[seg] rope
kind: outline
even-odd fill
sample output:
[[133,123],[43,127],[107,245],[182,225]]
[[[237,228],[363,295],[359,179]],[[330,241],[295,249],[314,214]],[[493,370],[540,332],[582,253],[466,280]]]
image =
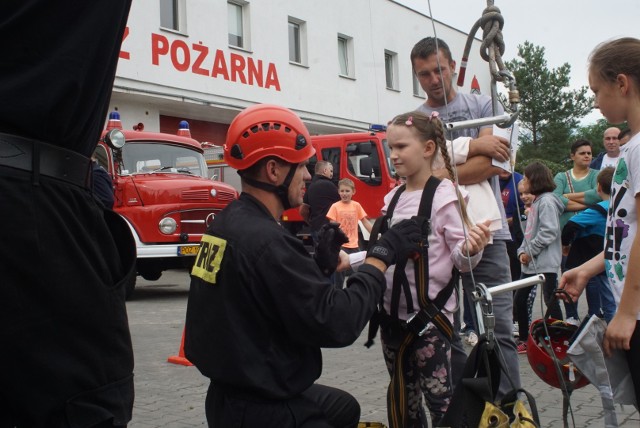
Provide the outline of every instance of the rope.
[[[514,123],[518,116],[520,99],[514,76],[505,66],[502,56],[505,51],[505,45],[502,33],[502,29],[504,25],[504,19],[498,7],[494,5],[494,0],[487,0],[487,6],[484,10],[481,16],[472,27],[467,38],[461,64],[457,85],[461,87],[464,83],[467,65],[470,52],[477,30],[481,27],[483,28],[483,35],[480,50],[480,54],[483,59],[488,62],[491,75],[492,75],[492,98],[496,97],[495,82],[500,82],[508,87],[509,110],[513,113],[510,120],[506,123],[497,125],[502,128],[508,128]],[[494,112],[496,101],[494,98]]]
[[462,58],[459,77],[457,82],[458,86],[463,86],[467,64],[472,44],[477,31],[481,26],[483,29],[483,34],[480,52],[481,57],[489,63],[490,71],[494,80],[504,82],[505,76],[503,72],[507,71],[502,59],[505,49],[505,45],[502,33],[502,29],[504,25],[504,19],[498,7],[494,6],[493,0],[487,0],[487,6],[484,10],[481,17],[475,22],[469,33]]

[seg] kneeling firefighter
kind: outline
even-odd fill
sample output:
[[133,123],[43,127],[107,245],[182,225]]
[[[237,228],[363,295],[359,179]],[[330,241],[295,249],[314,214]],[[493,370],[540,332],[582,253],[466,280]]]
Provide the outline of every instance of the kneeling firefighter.
[[349,278],[346,289],[339,290],[332,286],[329,277],[334,270],[348,268],[348,256],[339,249],[345,238],[335,223],[324,227],[312,258],[299,239],[283,228],[278,221],[284,209],[301,205],[305,181],[311,178],[307,169],[308,160],[315,154],[308,131],[299,117],[288,109],[273,105],[256,105],[243,110],[231,123],[224,148],[224,160],[240,174],[242,183],[240,198],[228,205],[209,225],[193,268],[186,320],[185,350],[187,358],[211,381],[206,400],[206,416],[210,427],[356,427],[361,409],[356,400],[347,392],[314,383],[322,373],[321,347],[344,347],[355,341],[374,312],[386,287],[384,273],[389,265],[417,250],[421,230],[414,221],[408,220],[397,225],[384,235],[356,273]]

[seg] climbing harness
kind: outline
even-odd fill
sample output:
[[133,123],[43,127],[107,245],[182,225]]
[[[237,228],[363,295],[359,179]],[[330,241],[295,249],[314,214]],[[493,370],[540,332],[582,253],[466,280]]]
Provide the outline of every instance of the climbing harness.
[[[432,323],[450,342],[454,333],[451,323],[441,310],[454,292],[458,279],[457,270],[453,269],[451,281],[440,291],[434,300],[428,298],[429,275],[428,236],[430,232],[430,220],[434,195],[440,180],[431,175],[424,187],[417,216],[412,218],[421,226],[423,233],[423,249],[413,261],[415,265],[415,275],[419,309],[415,313],[408,280],[405,271],[408,260],[398,261],[395,266],[390,311],[387,315],[380,303],[380,310],[370,322],[368,340],[365,345],[370,347],[379,327],[385,330],[389,339],[386,345],[397,350],[397,352],[389,386],[387,404],[389,421],[392,427],[404,427],[407,410],[407,393],[404,381],[404,365],[406,352],[416,338],[423,335]],[[370,246],[375,245],[375,239],[388,228],[396,205],[406,186],[402,185],[396,192],[389,205],[385,215],[377,219],[372,229]],[[399,301],[402,290],[407,302],[407,312],[414,314],[406,321],[401,321],[398,316]]]

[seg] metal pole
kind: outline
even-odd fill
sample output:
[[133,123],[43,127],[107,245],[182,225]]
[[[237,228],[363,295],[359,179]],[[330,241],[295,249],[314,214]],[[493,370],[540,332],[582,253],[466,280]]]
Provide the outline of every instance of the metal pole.
[[511,120],[511,116],[507,113],[500,115],[491,117],[467,120],[458,122],[448,123],[445,124],[445,129],[451,131],[460,129],[475,128],[486,125],[507,123]]
[[537,275],[530,277],[507,283],[498,285],[487,289],[487,292],[492,295],[499,294],[508,291],[513,291],[522,288],[535,285],[541,284],[545,282],[545,276],[542,274],[537,274]]
[[502,284],[489,288],[482,283],[478,283],[473,294],[473,298],[475,306],[478,334],[486,334],[488,340],[487,347],[492,350],[495,343],[495,317],[493,313],[493,307],[492,303],[494,295],[544,283],[545,279],[544,274],[538,274],[534,276],[507,283]]

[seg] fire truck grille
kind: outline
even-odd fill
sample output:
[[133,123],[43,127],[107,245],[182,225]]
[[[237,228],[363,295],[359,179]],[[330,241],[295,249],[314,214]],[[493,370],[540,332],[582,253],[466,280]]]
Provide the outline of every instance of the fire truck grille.
[[203,189],[199,190],[184,190],[181,194],[181,198],[183,201],[187,201],[191,202],[196,201],[208,201],[210,197],[210,193],[208,189]]
[[222,202],[230,202],[234,200],[236,195],[232,192],[226,191],[218,191],[217,195],[217,199]]
[[[199,202],[208,201],[211,199],[210,190],[204,189],[199,190],[186,190],[181,193],[181,197],[182,201],[189,202]],[[233,192],[222,190],[216,190],[216,197],[215,199],[219,202],[230,202],[235,199],[235,195]]]
[[180,230],[182,233],[193,234],[202,234],[205,232],[208,222],[212,221],[214,217],[220,210],[212,210],[205,209],[201,210],[193,210],[181,212],[180,225]]

